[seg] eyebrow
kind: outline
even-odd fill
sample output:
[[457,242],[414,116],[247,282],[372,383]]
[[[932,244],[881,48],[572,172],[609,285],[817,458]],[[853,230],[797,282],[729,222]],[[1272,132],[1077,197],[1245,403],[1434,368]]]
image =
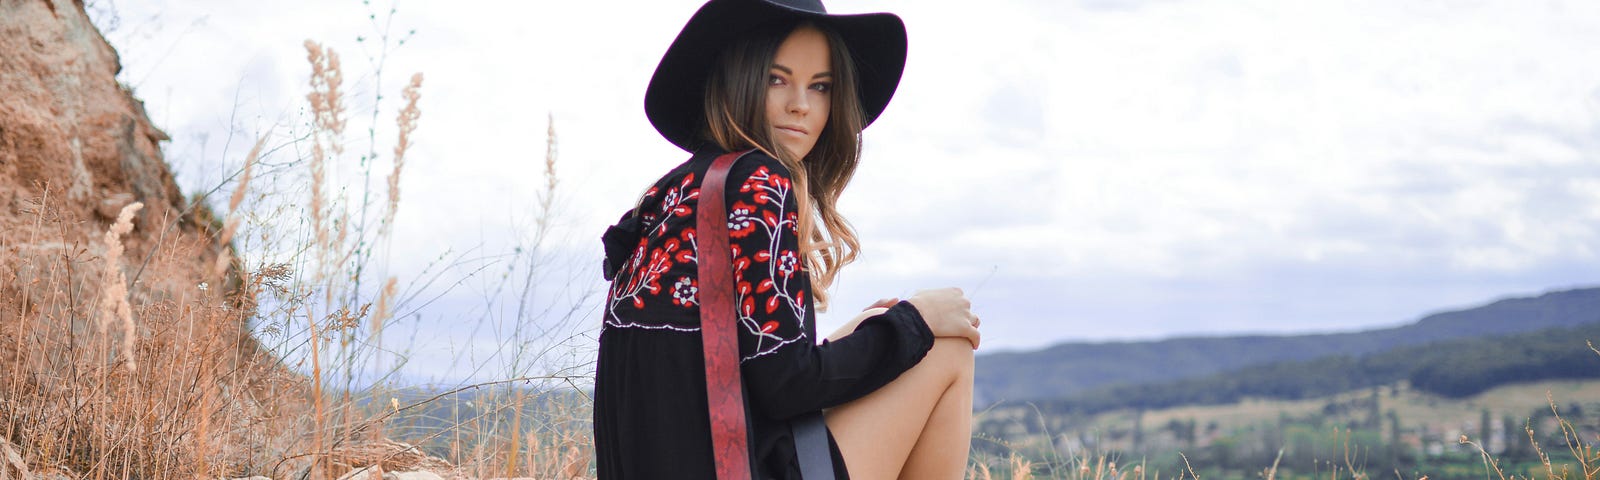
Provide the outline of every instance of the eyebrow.
[[[774,63],[769,67],[773,69],[777,69],[782,71],[786,74],[793,75],[793,70],[783,65]],[[833,76],[831,72],[821,72],[813,76],[813,79],[825,77],[831,77]]]

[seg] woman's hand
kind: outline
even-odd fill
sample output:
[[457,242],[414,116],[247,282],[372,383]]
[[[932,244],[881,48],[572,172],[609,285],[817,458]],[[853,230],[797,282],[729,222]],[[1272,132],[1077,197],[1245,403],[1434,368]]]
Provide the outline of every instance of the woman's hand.
[[980,343],[980,334],[977,328],[980,322],[977,316],[971,312],[971,304],[960,289],[954,287],[919,291],[909,301],[918,311],[936,337],[957,337],[967,339],[976,350]]
[[867,307],[858,315],[827,337],[828,341],[836,341],[851,333],[858,327],[860,323],[866,319],[883,313],[889,308],[898,303],[899,299],[891,297],[879,300]]

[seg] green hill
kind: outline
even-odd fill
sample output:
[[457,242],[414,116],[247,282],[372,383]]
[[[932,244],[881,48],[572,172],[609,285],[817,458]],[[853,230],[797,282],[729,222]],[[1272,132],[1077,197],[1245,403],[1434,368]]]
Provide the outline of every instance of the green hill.
[[1148,384],[1200,377],[1243,368],[1287,361],[1306,361],[1340,354],[1352,359],[1375,353],[1442,341],[1523,333],[1547,329],[1600,323],[1600,287],[1550,292],[1536,297],[1504,299],[1474,308],[1427,315],[1415,323],[1393,328],[1347,333],[1283,336],[1194,337],[1145,342],[1067,343],[1037,351],[983,355],[977,358],[976,404],[981,406],[999,401],[1058,399],[1110,387]]
[[1061,413],[1091,414],[1120,409],[1157,409],[1189,405],[1227,405],[1247,399],[1300,400],[1404,382],[1416,390],[1445,398],[1463,398],[1503,385],[1541,380],[1600,378],[1600,356],[1585,348],[1586,339],[1600,340],[1600,322],[1576,327],[1561,327],[1520,334],[1450,340],[1423,345],[1403,347],[1359,357],[1336,355],[1311,360],[1277,362],[1201,377],[1148,384],[1107,387],[1056,400],[1037,402],[1042,410]]

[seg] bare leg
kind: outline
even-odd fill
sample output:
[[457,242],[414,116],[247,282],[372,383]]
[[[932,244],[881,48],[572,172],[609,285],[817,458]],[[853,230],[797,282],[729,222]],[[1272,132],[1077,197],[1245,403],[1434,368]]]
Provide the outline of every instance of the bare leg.
[[[959,372],[959,377],[950,385],[929,417],[924,429],[912,450],[899,477],[903,479],[961,478],[967,464],[971,442],[971,432],[973,389],[973,365],[969,358],[966,367]],[[959,347],[964,347],[970,355],[970,345],[961,340]]]
[[973,354],[968,340],[958,338],[937,338],[933,347],[922,361],[889,384],[867,396],[826,411],[826,422],[840,448],[851,476],[863,480],[887,479],[899,477],[925,479],[960,479],[964,471],[970,438]]

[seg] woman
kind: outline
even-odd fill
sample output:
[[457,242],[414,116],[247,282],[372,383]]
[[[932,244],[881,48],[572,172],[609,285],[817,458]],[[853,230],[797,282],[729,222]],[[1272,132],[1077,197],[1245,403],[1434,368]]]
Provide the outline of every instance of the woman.
[[924,290],[906,301],[882,299],[818,345],[813,313],[827,304],[826,288],[856,254],[855,234],[834,207],[854,171],[860,150],[860,131],[882,112],[899,81],[905,59],[905,27],[894,14],[828,15],[816,0],[711,0],[694,15],[664,56],[646,93],[647,116],[662,135],[694,156],[664,175],[606,235],[607,278],[613,280],[605,307],[595,387],[595,435],[600,479],[715,478],[701,346],[695,224],[701,182],[713,158],[728,152],[756,150],[736,162],[727,176],[726,198],[738,317],[739,368],[745,390],[750,462],[756,478],[800,478],[793,425],[823,410],[827,434],[826,450],[837,478],[961,478],[970,442],[973,349],[979,345],[978,321],[959,289]]

